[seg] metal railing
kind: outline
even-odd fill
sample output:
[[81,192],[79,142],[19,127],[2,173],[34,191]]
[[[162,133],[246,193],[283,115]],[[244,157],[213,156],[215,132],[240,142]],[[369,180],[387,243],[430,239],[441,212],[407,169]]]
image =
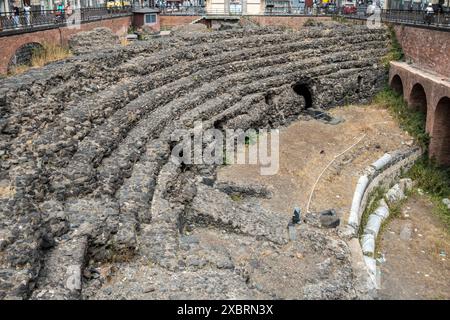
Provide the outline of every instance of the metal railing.
[[[442,28],[450,28],[450,12],[446,11],[434,13],[431,15],[427,15],[424,11],[418,10],[409,10],[387,9],[380,9],[379,15],[381,22],[391,22],[415,25],[428,25],[437,27]],[[359,19],[366,19],[372,16],[366,14],[366,12],[361,10],[354,13],[349,14],[345,14],[341,11],[339,14],[345,17]]]
[[30,31],[33,29],[43,27],[59,27],[89,21],[98,20],[127,15],[132,14],[132,7],[126,7],[110,8],[102,7],[98,7],[94,8],[84,8],[72,10],[70,14],[66,11],[50,10],[46,10],[32,11],[28,13],[22,12],[17,13],[13,12],[0,12],[0,33],[3,32],[13,30],[19,30]]
[[165,15],[176,15],[195,16],[199,16],[204,15],[206,14],[206,10],[205,6],[183,6],[179,5],[181,6],[167,7],[159,7],[158,9],[160,10],[160,14]]
[[[190,6],[178,5],[180,6],[157,7],[160,11],[160,15],[188,15],[193,16],[198,15],[200,16],[205,15],[236,16],[246,15],[243,8],[239,5],[234,6],[230,4],[229,8],[207,8],[204,6]],[[314,11],[304,7],[276,8],[268,7],[258,15],[281,16],[289,15],[294,16],[306,16],[329,15],[336,14],[337,11],[335,7],[331,8],[325,7],[318,8]]]

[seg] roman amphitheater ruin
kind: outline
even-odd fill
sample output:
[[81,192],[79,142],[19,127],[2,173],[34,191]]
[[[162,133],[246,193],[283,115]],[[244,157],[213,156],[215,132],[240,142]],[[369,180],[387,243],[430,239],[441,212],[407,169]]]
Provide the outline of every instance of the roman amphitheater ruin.
[[170,160],[171,133],[178,128],[193,130],[195,121],[202,120],[205,128],[276,128],[288,125],[309,110],[326,110],[346,104],[366,102],[385,85],[389,74],[380,61],[390,48],[387,29],[371,30],[362,25],[331,24],[307,27],[295,32],[281,28],[251,27],[228,31],[180,33],[73,57],[0,81],[1,152],[0,191],[0,299],[24,299],[179,298],[352,299],[373,297],[372,287],[357,273],[343,228],[322,228],[306,213],[305,222],[297,226],[296,237],[290,237],[287,228],[290,214],[272,211],[258,204],[258,199],[270,197],[270,190],[263,185],[227,183],[216,180],[219,166],[177,164]]

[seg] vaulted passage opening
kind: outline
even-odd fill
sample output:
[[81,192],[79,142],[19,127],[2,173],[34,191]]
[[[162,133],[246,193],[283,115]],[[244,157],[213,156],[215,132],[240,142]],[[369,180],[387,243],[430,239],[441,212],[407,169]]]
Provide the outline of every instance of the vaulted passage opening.
[[403,84],[401,79],[399,75],[395,75],[392,79],[391,81],[391,85],[390,85],[393,91],[400,95],[403,95]]
[[27,66],[31,65],[31,61],[33,56],[33,52],[37,50],[42,49],[42,45],[39,43],[35,42],[32,42],[25,44],[18,48],[15,53],[10,59],[8,66],[8,72],[12,71],[15,67],[20,66]]
[[305,101],[305,109],[311,108],[313,103],[312,96],[311,92],[308,86],[304,83],[297,83],[293,86],[293,90],[299,95],[303,96]]
[[443,97],[438,103],[434,116],[434,122],[430,145],[430,156],[436,159],[439,164],[447,166],[450,166],[450,97]]
[[409,102],[410,102],[410,107],[425,114],[426,116],[427,110],[427,99],[425,91],[422,85],[418,83],[413,86],[413,87],[411,91]]

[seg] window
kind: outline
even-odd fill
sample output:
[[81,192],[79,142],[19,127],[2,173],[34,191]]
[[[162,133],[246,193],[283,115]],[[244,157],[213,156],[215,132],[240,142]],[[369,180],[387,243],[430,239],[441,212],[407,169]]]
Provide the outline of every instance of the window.
[[156,21],[157,17],[156,14],[146,14],[145,17],[145,24],[155,24],[157,20]]

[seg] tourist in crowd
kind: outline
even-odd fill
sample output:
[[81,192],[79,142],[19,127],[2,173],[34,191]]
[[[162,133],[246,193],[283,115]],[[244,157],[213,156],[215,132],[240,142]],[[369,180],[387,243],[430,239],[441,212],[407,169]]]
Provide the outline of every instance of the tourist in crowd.
[[13,19],[14,27],[17,28],[19,27],[19,23],[20,11],[18,6],[17,6],[15,2],[13,5]]
[[64,6],[62,2],[58,2],[56,6],[56,13],[57,20],[61,21],[64,20]]
[[430,2],[425,10],[425,21],[427,24],[431,24],[433,18],[434,12],[433,8],[431,3]]
[[31,13],[31,8],[29,4],[27,3],[25,3],[23,8],[24,12],[24,13],[26,24],[27,25],[29,26],[31,23],[30,15]]
[[71,16],[73,12],[73,9],[70,2],[67,2],[65,9],[65,13],[67,17]]

